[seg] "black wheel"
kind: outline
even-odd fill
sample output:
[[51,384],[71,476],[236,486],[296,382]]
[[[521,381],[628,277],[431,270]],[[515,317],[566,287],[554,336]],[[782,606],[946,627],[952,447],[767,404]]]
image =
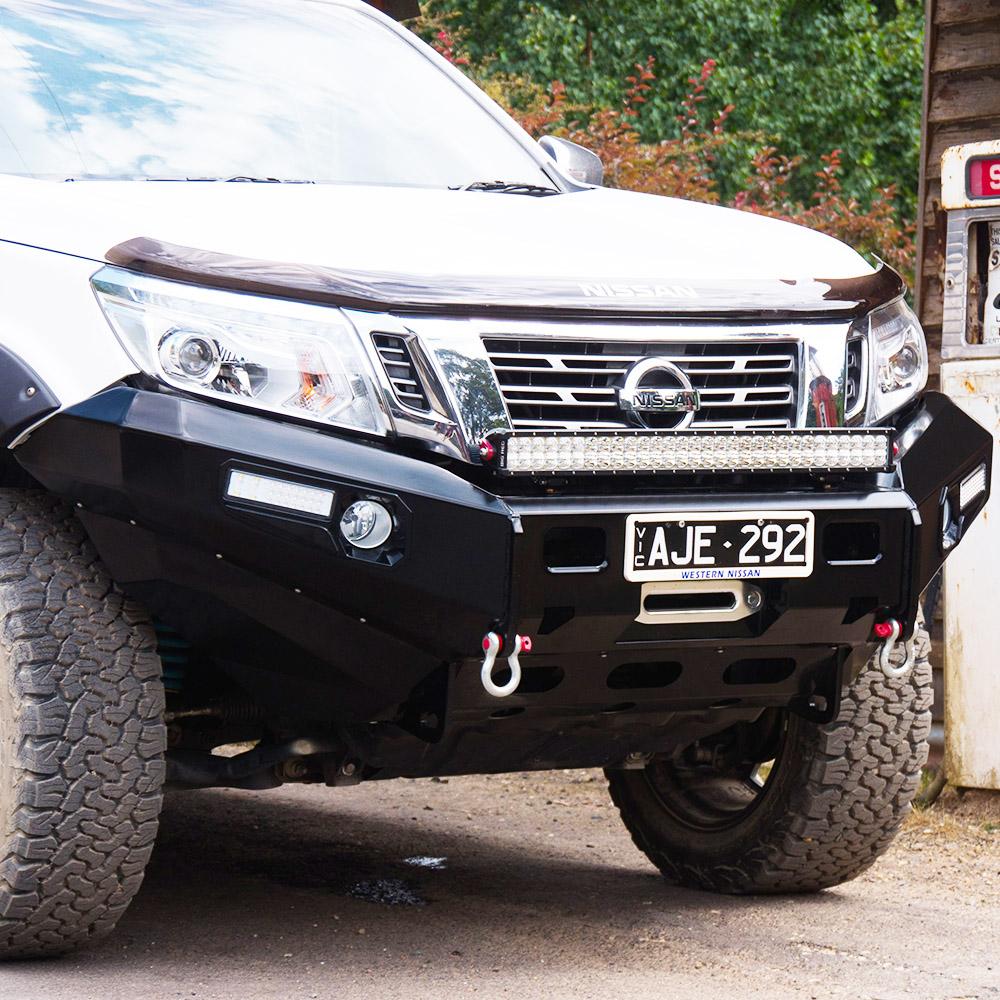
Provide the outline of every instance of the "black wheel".
[[610,792],[635,843],[672,883],[726,893],[770,893],[815,891],[851,880],[871,865],[889,846],[918,787],[931,725],[932,687],[928,637],[921,624],[918,631],[916,664],[908,677],[891,681],[871,662],[844,692],[837,719],[821,726],[785,712],[773,720],[765,752],[734,759],[733,752],[688,751],[677,759],[653,759],[644,770],[608,771]]
[[69,508],[38,491],[0,489],[0,957],[8,959],[62,953],[109,933],[139,888],[156,833],[165,768],[164,697],[153,630],[143,612],[116,590]]

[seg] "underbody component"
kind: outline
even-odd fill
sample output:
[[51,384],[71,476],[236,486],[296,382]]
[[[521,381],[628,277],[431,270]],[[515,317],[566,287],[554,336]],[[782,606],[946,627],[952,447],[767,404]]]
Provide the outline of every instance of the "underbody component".
[[231,787],[262,789],[279,786],[283,780],[276,769],[285,762],[324,755],[343,754],[343,745],[331,740],[298,738],[279,745],[261,745],[232,756],[218,756],[203,752],[172,749],[167,754],[166,782],[168,786],[188,788]]

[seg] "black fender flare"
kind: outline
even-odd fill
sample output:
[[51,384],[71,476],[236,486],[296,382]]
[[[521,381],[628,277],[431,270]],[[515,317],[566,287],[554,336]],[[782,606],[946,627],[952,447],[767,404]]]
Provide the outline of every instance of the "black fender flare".
[[36,372],[17,355],[0,344],[0,448],[6,449],[22,432],[48,415],[59,409],[60,404],[58,399]]

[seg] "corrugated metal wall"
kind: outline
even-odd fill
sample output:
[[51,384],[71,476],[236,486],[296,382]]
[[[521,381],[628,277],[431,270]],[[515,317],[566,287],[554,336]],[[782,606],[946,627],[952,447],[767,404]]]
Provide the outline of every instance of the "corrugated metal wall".
[[943,291],[942,278],[944,221],[940,207],[940,160],[946,147],[980,140],[1000,138],[1000,0],[927,0],[925,54],[924,105],[919,196],[917,300],[919,313],[928,338],[935,375],[940,350]]

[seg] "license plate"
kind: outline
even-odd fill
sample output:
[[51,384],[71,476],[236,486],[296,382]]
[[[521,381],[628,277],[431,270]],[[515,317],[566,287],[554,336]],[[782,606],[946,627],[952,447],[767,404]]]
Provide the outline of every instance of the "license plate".
[[624,577],[630,581],[718,580],[805,577],[813,572],[814,516],[811,512],[769,511],[765,512],[668,512],[630,515],[626,522]]

